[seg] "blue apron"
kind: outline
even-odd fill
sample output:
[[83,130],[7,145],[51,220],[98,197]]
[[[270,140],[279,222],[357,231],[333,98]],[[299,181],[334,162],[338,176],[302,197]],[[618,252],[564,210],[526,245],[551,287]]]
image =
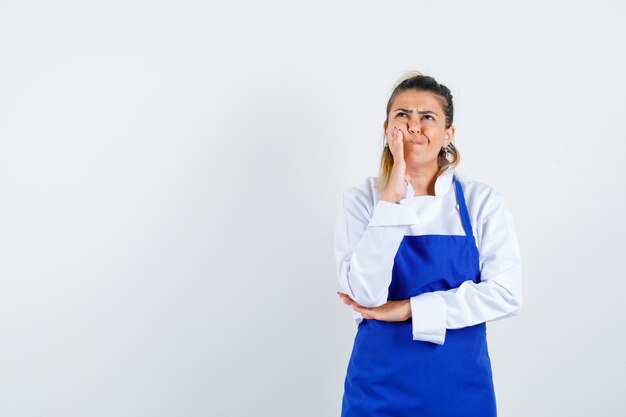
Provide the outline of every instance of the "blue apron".
[[[412,339],[412,318],[402,322],[389,322],[364,318],[359,324],[347,370],[342,405],[341,417],[463,417],[495,417],[497,413],[490,358],[488,352],[485,322],[458,329],[447,329],[443,345]],[[465,235],[434,235],[404,236],[395,257],[388,300],[404,300],[424,292],[447,290],[458,287],[466,280],[480,282],[479,256],[461,184],[453,177],[458,202]]]

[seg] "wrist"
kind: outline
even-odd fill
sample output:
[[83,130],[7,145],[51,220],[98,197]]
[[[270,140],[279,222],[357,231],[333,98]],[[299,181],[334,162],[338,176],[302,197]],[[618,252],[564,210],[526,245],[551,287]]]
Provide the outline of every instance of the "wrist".
[[398,203],[398,202],[400,199],[397,193],[386,191],[381,195],[380,200],[382,200],[393,203]]
[[404,175],[406,171],[406,163],[405,161],[401,161],[403,162],[395,163],[394,164],[392,168],[392,177],[394,173],[398,173],[400,175],[404,176]]

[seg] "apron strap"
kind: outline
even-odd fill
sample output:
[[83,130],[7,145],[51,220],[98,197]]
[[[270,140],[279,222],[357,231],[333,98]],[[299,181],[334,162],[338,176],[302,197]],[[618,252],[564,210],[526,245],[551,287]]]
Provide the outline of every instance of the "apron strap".
[[466,237],[474,238],[470,218],[468,212],[462,187],[460,183],[454,175],[453,179],[456,189],[457,202],[458,202],[460,210],[462,223],[466,233]]

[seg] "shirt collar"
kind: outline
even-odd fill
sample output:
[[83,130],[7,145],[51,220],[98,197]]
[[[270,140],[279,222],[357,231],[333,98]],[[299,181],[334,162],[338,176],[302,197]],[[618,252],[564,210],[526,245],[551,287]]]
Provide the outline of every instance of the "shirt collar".
[[402,200],[406,200],[420,197],[424,197],[437,198],[447,193],[451,187],[453,180],[454,168],[449,168],[438,176],[435,183],[435,195],[433,196],[428,195],[420,196],[414,196],[414,190],[410,181],[407,185],[407,192],[405,198]]

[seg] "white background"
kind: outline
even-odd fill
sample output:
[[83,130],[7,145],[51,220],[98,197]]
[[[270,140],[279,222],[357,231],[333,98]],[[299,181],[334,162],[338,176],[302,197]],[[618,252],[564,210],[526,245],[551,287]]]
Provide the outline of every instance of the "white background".
[[626,221],[623,114],[625,110],[624,7],[617,2],[526,1],[515,4],[501,2],[341,1],[326,2],[66,1],[0,1],[0,415],[4,417],[39,416],[290,416],[339,416],[346,368],[356,330],[349,308],[340,302],[332,246],[335,217],[341,191],[377,174],[387,99],[396,80],[407,70],[420,70],[448,86],[454,92],[456,141],[462,157],[458,172],[491,185],[503,194],[513,213],[523,257],[524,301],[522,315],[488,324],[488,336],[500,416],[617,416],[625,413],[624,248]]

